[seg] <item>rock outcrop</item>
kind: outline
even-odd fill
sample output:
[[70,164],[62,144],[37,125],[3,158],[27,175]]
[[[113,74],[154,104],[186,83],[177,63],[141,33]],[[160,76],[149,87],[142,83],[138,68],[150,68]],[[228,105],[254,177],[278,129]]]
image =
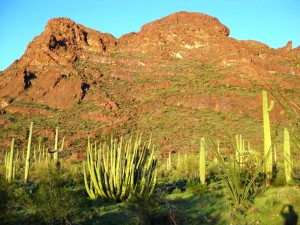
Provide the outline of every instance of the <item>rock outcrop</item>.
[[83,26],[67,18],[56,18],[50,20],[47,24],[43,33],[35,38],[28,46],[23,56],[9,67],[4,73],[5,74],[1,82],[0,96],[10,96],[16,99],[25,101],[42,103],[57,108],[69,108],[83,99],[88,86],[83,78],[83,74],[75,68],[76,62],[85,57],[87,52],[94,54],[105,54],[115,49],[117,43],[115,38],[109,34],[105,34]]
[[198,48],[203,45],[210,39],[222,36],[228,36],[230,32],[228,28],[219,22],[217,18],[203,14],[197,13],[179,12],[142,26],[141,31],[137,33],[130,33],[123,36],[119,39],[120,46],[127,51],[134,52],[142,52],[157,51],[168,46],[169,50],[174,50],[174,46],[185,46],[188,48]]
[[43,33],[37,37],[29,44],[25,53],[18,63],[18,65],[27,66],[27,65],[38,66],[63,66],[72,67],[74,62],[86,51],[93,52],[99,54],[111,51],[116,47],[116,38],[109,34],[105,34],[83,26],[67,18],[54,18],[48,22]]

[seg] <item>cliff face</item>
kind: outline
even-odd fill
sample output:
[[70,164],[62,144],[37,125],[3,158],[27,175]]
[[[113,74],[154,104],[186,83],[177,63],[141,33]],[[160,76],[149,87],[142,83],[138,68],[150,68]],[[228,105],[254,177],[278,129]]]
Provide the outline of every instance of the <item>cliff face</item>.
[[25,53],[18,63],[24,66],[28,65],[41,66],[63,66],[72,67],[77,58],[81,56],[85,52],[92,52],[96,54],[101,54],[115,49],[116,43],[116,39],[111,35],[102,33],[75,23],[74,21],[66,18],[56,18],[50,20],[47,24],[43,33],[37,37],[29,44]]
[[[35,38],[28,46],[23,56],[6,70],[1,81],[1,85],[0,96],[8,96],[20,100],[32,102],[39,102],[53,107],[62,108],[67,108],[72,107],[74,103],[78,103],[85,95],[86,84],[82,78],[83,74],[75,68],[76,61],[80,59],[86,57],[86,53],[93,54],[103,54],[115,49],[116,45],[116,40],[112,35],[103,33],[90,29],[78,24],[71,20],[66,18],[56,18],[50,20],[47,24],[43,33]],[[65,79],[71,76],[75,78],[72,79]]]
[[[280,49],[273,49],[262,43],[255,41],[241,41],[229,37],[230,31],[216,18],[200,13],[178,12],[143,26],[139,32],[126,34],[117,39],[110,34],[102,33],[86,27],[66,18],[54,18],[48,22],[43,33],[35,38],[29,43],[23,56],[0,74],[0,96],[2,104],[1,114],[18,112],[24,115],[54,116],[58,114],[37,107],[41,105],[56,109],[67,110],[60,113],[70,126],[74,126],[68,117],[69,110],[73,110],[79,119],[77,123],[92,121],[100,124],[98,128],[93,127],[97,132],[108,131],[115,128],[134,127],[147,131],[159,129],[159,124],[166,122],[164,129],[196,129],[193,112],[199,110],[207,110],[220,113],[241,115],[254,118],[260,118],[260,93],[263,88],[276,88],[288,94],[290,100],[299,98],[300,78],[300,66],[299,47],[292,50],[292,42]],[[177,124],[172,116],[165,112],[171,111],[187,119]],[[279,120],[284,113],[280,107],[275,108],[275,119]],[[20,106],[19,102],[28,102],[36,106],[35,110]],[[2,119],[1,126],[10,127],[9,121]]]

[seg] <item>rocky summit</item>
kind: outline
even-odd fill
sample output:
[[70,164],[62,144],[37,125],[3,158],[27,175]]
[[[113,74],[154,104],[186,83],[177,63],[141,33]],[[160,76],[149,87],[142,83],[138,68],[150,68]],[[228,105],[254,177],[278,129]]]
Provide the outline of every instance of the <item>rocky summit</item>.
[[[71,149],[79,148],[88,135],[100,138],[106,135],[120,135],[137,132],[152,133],[162,152],[179,150],[190,151],[197,150],[199,136],[208,136],[217,139],[224,138],[229,134],[242,133],[249,139],[258,140],[256,133],[261,132],[261,93],[263,89],[279,91],[299,114],[300,78],[300,47],[294,48],[291,42],[279,49],[274,49],[262,43],[252,40],[237,40],[229,36],[231,31],[216,18],[201,13],[179,12],[144,25],[139,32],[128,33],[117,39],[110,34],[90,29],[67,18],[54,18],[48,22],[43,32],[29,43],[23,56],[0,74],[0,126],[2,131],[1,142],[3,146],[13,137],[25,140],[30,120],[35,122],[37,135],[51,140],[56,126],[60,126],[62,134],[66,137],[66,145]],[[271,115],[271,120],[275,123],[287,121],[285,109],[277,102]]]

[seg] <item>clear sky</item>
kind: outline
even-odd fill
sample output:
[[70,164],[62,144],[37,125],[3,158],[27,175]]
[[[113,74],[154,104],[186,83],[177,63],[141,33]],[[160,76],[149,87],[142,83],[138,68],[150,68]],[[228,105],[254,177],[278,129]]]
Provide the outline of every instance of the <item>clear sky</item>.
[[269,45],[270,47],[277,48],[284,46],[289,40],[293,40],[293,47],[300,46],[300,0],[146,0],[77,0],[0,0],[0,71],[8,67],[15,59],[19,59],[24,53],[29,42],[43,31],[48,19],[56,17],[67,17],[75,21],[75,22],[102,32],[107,32],[117,37],[132,31],[139,31],[141,26],[154,20],[159,19],[172,13],[180,11],[201,12],[216,17],[231,30],[230,36],[237,39],[242,40],[250,39],[259,41]]

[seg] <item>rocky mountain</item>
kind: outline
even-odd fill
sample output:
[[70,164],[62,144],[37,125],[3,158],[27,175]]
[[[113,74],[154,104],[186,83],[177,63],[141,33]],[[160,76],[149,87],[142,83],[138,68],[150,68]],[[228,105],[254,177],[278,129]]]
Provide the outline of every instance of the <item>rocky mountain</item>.
[[[134,132],[152,133],[162,151],[195,150],[200,136],[212,136],[223,140],[228,134],[243,133],[248,139],[259,142],[258,134],[261,130],[261,90],[266,89],[279,91],[299,112],[300,82],[300,47],[292,49],[292,43],[288,42],[283,48],[275,49],[257,41],[247,40],[237,40],[231,37],[229,29],[216,18],[200,13],[178,12],[143,26],[139,32],[126,34],[119,38],[86,27],[66,18],[54,18],[48,22],[43,32],[29,43],[23,56],[0,74],[0,125],[2,132],[1,141],[8,144],[11,137],[26,138],[26,127],[30,121],[36,121],[36,134],[50,140],[53,136],[53,131],[57,125],[68,140],[67,147],[74,149],[80,147],[89,133],[94,138],[112,134],[119,135]],[[270,118],[276,123],[286,121],[286,111],[276,103]]]

